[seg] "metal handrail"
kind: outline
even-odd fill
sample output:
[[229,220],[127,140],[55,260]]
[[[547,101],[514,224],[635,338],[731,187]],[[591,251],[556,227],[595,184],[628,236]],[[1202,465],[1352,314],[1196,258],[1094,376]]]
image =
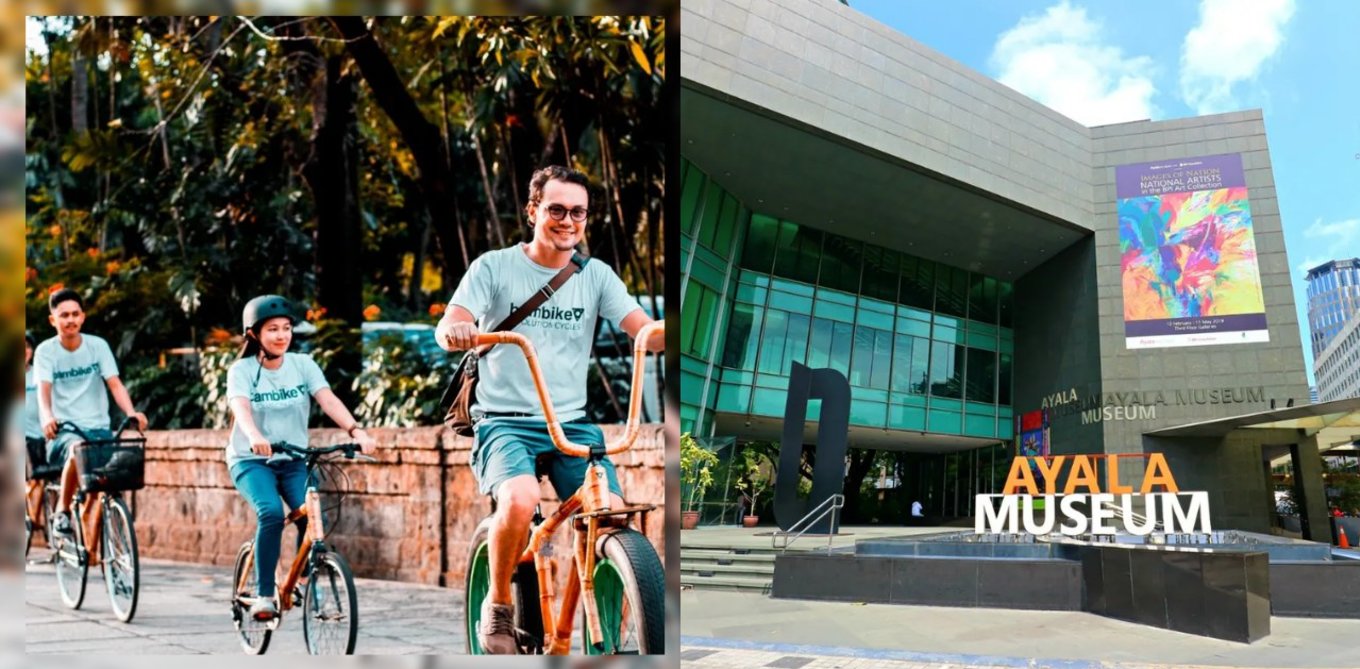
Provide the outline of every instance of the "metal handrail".
[[[830,496],[792,525],[788,531],[775,531],[772,536],[772,549],[779,548],[783,551],[787,551],[788,547],[816,523],[828,514],[832,514],[832,525],[835,526],[838,511],[844,506],[844,495],[838,493]],[[827,553],[831,552],[834,533],[828,533]],[[776,546],[776,542],[781,536],[785,539],[783,547]],[[803,529],[797,530],[798,526],[806,524]]]

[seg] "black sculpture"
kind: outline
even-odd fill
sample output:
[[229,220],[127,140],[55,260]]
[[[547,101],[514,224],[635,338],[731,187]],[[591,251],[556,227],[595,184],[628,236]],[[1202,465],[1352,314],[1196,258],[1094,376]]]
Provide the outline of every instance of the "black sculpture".
[[[851,397],[848,381],[843,374],[833,369],[811,369],[795,361],[792,367],[779,458],[779,472],[785,472],[775,481],[774,504],[775,519],[781,529],[787,531],[801,518],[833,495],[843,491],[848,440],[848,419]],[[807,419],[807,405],[810,398],[822,399],[811,493],[807,500],[798,499],[798,486],[804,427]],[[807,530],[816,533],[834,533],[838,531],[839,519],[827,514]]]

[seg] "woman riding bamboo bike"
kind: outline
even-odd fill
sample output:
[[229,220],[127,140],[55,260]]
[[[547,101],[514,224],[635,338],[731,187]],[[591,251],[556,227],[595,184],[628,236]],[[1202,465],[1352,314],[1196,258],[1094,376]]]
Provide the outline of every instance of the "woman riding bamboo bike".
[[278,562],[285,519],[284,504],[296,512],[306,501],[309,477],[307,461],[275,453],[273,443],[305,445],[312,398],[336,424],[342,426],[364,454],[372,453],[375,444],[331,389],[317,363],[310,356],[289,352],[296,316],[290,301],[278,295],[263,295],[250,300],[243,309],[244,341],[239,359],[228,369],[228,398],[234,421],[225,457],[234,484],[256,513],[258,525],[252,546],[255,591],[243,616],[257,622],[272,623],[279,616],[275,570]]

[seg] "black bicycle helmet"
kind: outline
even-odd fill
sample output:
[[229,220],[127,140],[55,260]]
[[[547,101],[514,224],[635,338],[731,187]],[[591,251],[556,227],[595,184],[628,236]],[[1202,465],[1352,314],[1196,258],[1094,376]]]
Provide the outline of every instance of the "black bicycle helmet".
[[243,310],[243,330],[248,331],[268,319],[276,317],[287,317],[294,326],[298,320],[290,302],[286,298],[276,295],[261,295],[248,301]]

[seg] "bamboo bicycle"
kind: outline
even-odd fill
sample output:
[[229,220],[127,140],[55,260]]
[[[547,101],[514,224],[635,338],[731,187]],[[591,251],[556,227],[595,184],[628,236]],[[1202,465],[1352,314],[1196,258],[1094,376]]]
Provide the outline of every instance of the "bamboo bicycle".
[[254,566],[254,541],[246,541],[238,550],[233,579],[232,615],[243,649],[249,654],[262,654],[267,650],[273,631],[277,629],[285,612],[296,606],[302,605],[304,641],[310,654],[353,654],[357,637],[358,621],[357,597],[352,570],[344,556],[325,543],[326,534],[315,472],[326,456],[340,451],[346,459],[376,462],[374,458],[359,454],[360,445],[353,443],[317,448],[303,448],[280,442],[272,444],[273,452],[307,462],[308,484],[303,507],[293,510],[285,520],[285,527],[306,522],[306,543],[300,547],[286,576],[278,581],[277,592],[288,596],[279,596],[279,614],[269,621],[257,621],[247,614],[256,600],[257,582]]
[[53,546],[52,534],[49,528],[50,521],[56,501],[57,490],[49,491],[48,483],[58,481],[61,473],[61,466],[46,463],[45,445],[46,440],[38,438],[26,438],[28,460],[26,469],[25,516],[26,544],[25,557],[29,555],[35,530],[42,532],[46,543],[49,547]]
[[138,601],[140,574],[137,543],[131,512],[121,492],[142,488],[144,479],[144,438],[121,438],[130,420],[125,418],[111,440],[92,440],[76,425],[63,421],[57,429],[78,434],[84,443],[76,447],[71,455],[76,461],[80,484],[73,501],[72,536],[68,539],[51,531],[51,521],[59,493],[59,474],[44,484],[44,505],[47,519],[45,528],[50,542],[54,544],[57,582],[63,602],[72,609],[79,609],[84,601],[88,568],[93,565],[100,565],[115,616],[122,622],[130,622],[135,614]]
[[[568,456],[589,458],[584,484],[546,520],[536,508],[531,527],[529,541],[512,578],[512,600],[515,606],[516,634],[522,654],[568,654],[578,605],[584,614],[581,645],[587,654],[664,654],[664,570],[653,547],[643,534],[626,526],[630,518],[656,508],[649,504],[612,509],[602,458],[630,449],[639,432],[639,412],[641,408],[646,344],[654,333],[665,333],[662,321],[643,326],[635,340],[633,379],[625,434],[612,445],[589,447],[569,443],[553,409],[533,346],[525,336],[512,332],[483,333],[477,336],[476,345],[513,344],[522,349],[535,383],[551,438],[560,452]],[[466,579],[466,612],[467,651],[471,654],[483,654],[476,636],[482,604],[490,589],[489,535],[492,519],[488,517],[477,528],[472,539]],[[553,583],[550,573],[551,537],[568,520],[575,531],[574,552],[558,612],[552,611]]]

